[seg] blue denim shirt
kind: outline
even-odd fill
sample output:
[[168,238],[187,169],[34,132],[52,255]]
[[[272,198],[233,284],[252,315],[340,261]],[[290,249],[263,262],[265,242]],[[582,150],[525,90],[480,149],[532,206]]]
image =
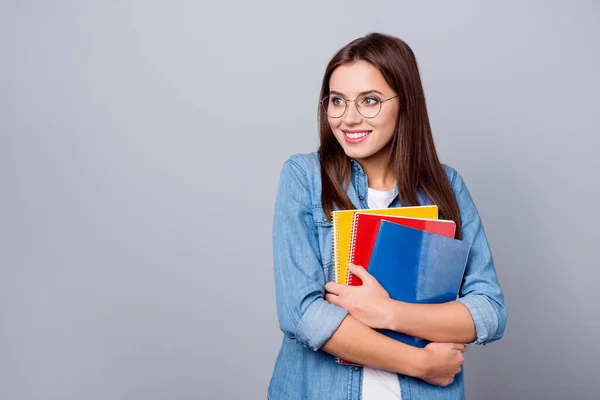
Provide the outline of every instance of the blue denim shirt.
[[[268,398],[272,400],[323,400],[352,400],[361,398],[362,367],[337,365],[334,356],[319,349],[333,334],[347,314],[345,310],[324,300],[324,284],[333,280],[332,224],[325,216],[321,204],[321,181],[319,156],[316,152],[309,154],[298,154],[289,158],[282,168],[274,212],[273,241],[275,289],[279,325],[284,335],[268,390]],[[484,344],[500,339],[505,329],[506,317],[503,294],[498,281],[490,249],[478,212],[462,179],[455,169],[443,165],[459,205],[463,239],[472,243],[463,283],[458,300],[468,308],[473,318],[477,334],[474,344]],[[455,378],[454,382],[446,387],[434,386],[414,377],[398,375],[401,387],[402,399],[464,399],[464,369]],[[367,197],[368,190],[367,177],[358,163],[352,159],[352,181],[346,193],[357,208],[368,208]],[[418,192],[418,199],[421,205],[432,204]],[[390,207],[401,207],[397,195]]]

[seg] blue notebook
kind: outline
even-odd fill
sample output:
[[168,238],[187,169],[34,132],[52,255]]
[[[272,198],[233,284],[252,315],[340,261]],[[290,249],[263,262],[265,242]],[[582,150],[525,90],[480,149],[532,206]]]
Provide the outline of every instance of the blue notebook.
[[[457,299],[464,273],[470,248],[470,243],[408,227],[388,221],[382,220],[370,260],[368,270],[386,290],[392,299],[410,303],[424,303],[428,304],[449,302]],[[420,347],[425,347],[428,341],[390,330],[378,329],[381,333],[410,345]]]

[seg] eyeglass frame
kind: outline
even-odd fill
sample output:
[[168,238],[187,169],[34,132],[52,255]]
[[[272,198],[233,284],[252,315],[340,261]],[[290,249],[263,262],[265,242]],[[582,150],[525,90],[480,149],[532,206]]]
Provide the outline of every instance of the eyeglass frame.
[[[358,113],[364,118],[371,119],[377,117],[381,111],[383,103],[393,99],[399,97],[399,94],[389,98],[385,99],[380,99],[380,107],[378,112],[374,116],[370,117],[365,116],[361,113],[359,108],[356,103],[356,100],[360,97],[370,95],[367,93],[358,96],[353,100],[347,99],[340,96],[345,102],[345,108],[343,112],[340,116],[336,117],[330,116],[327,112],[323,103],[324,100],[332,95],[328,95],[319,101],[319,102],[323,108],[323,110],[328,117],[337,119],[343,117],[346,112],[347,112],[348,108],[348,103],[353,102],[355,103],[355,107]],[[378,98],[380,96],[373,95]]]

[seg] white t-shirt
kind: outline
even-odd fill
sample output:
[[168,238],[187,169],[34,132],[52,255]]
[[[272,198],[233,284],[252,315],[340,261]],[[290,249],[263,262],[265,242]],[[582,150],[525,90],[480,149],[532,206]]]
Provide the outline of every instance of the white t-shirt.
[[[401,390],[399,380],[397,374],[383,370],[370,368],[365,366],[363,369],[362,396],[362,400],[397,400],[401,399]],[[394,191],[381,191],[368,188],[368,205],[370,209],[381,208],[388,208],[394,198]]]

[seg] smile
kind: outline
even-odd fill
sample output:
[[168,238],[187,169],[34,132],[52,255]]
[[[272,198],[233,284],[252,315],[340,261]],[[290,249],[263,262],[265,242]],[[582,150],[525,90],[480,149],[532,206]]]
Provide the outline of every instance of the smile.
[[364,130],[360,131],[356,130],[342,130],[343,133],[345,138],[348,143],[355,144],[363,141],[372,131],[370,130]]

